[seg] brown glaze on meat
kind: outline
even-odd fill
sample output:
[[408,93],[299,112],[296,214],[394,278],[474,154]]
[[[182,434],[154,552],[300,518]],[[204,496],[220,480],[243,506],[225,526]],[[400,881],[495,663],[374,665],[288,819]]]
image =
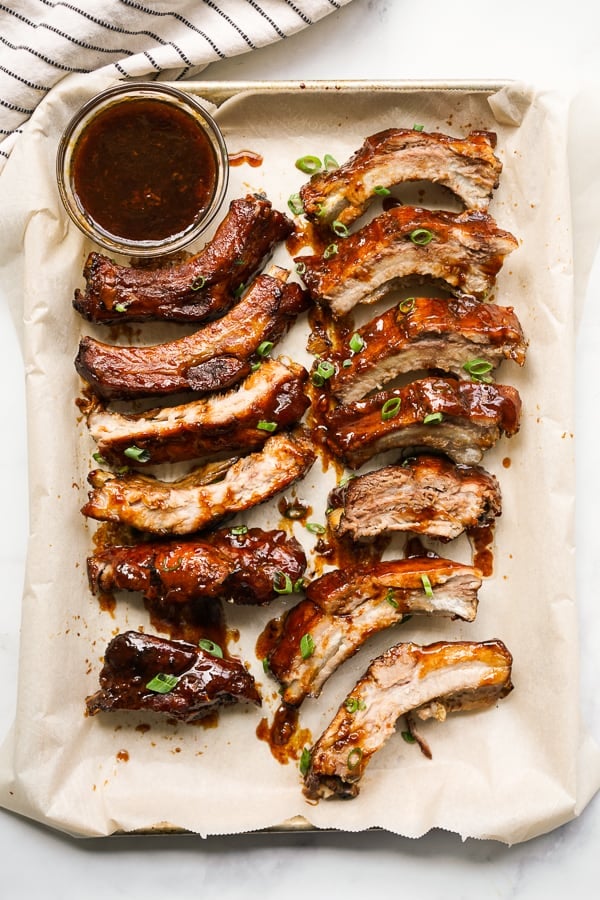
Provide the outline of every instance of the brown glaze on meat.
[[305,214],[316,223],[329,224],[335,220],[349,226],[378,196],[376,189],[387,188],[408,181],[427,181],[448,187],[469,209],[486,210],[494,189],[498,186],[502,165],[493,152],[496,145],[496,133],[476,130],[463,139],[412,129],[391,128],[368,137],[360,149],[345,163],[335,170],[315,175],[299,190]]
[[310,765],[305,776],[304,794],[312,800],[334,797],[353,798],[359,793],[361,779],[370,760],[392,735],[399,716],[411,714],[423,719],[434,718],[442,722],[449,712],[481,709],[495,704],[512,690],[511,676],[512,658],[505,645],[498,639],[482,643],[468,642],[440,642],[424,646],[409,643],[396,645],[374,660],[340,707],[333,720],[312,748]]
[[[136,632],[131,631],[117,635],[106,648],[104,665],[100,674],[101,690],[86,699],[87,712],[92,716],[102,711],[127,710],[141,710],[165,714],[187,722],[198,720],[218,706],[241,702],[262,704],[253,678],[239,660],[217,657],[190,643],[168,640]],[[172,675],[179,679],[176,684],[168,693],[157,693],[146,687],[157,674]]]
[[[109,410],[94,396],[87,404],[87,423],[102,458],[112,464],[135,466],[187,460],[222,453],[247,452],[261,447],[269,435],[268,431],[257,427],[259,422],[269,422],[282,429],[298,423],[310,403],[304,388],[308,375],[304,368],[288,359],[266,359],[235,390],[176,406],[168,406],[128,415]],[[126,452],[132,447],[143,452],[132,459]]]
[[[282,697],[285,703],[297,706],[308,696],[318,697],[324,683],[337,668],[360,648],[368,638],[382,630],[401,623],[406,615],[421,614],[457,618],[473,622],[477,611],[477,593],[481,583],[481,574],[473,567],[438,558],[414,557],[410,559],[393,560],[357,565],[330,572],[310,583],[306,589],[306,598],[287,613],[278,629],[271,625],[266,625],[276,637],[267,656],[270,671],[283,688]],[[313,652],[303,654],[302,638],[309,641]]]
[[328,384],[337,400],[347,403],[358,400],[403,373],[431,369],[446,371],[463,378],[469,378],[464,366],[474,359],[489,364],[491,374],[503,359],[511,359],[521,366],[525,363],[526,343],[519,321],[512,308],[489,303],[484,304],[471,297],[443,298],[415,297],[396,305],[357,330],[363,348],[356,352],[350,351],[347,340],[330,361],[337,363],[336,371]]
[[444,453],[457,463],[479,464],[485,451],[494,446],[502,434],[512,436],[519,430],[521,403],[518,391],[513,386],[466,382],[452,378],[430,377],[414,381],[397,390],[381,392],[366,399],[338,407],[325,415],[326,441],[329,450],[351,468],[358,468],[378,453],[392,449],[418,450],[423,448]]
[[307,557],[298,541],[281,530],[265,531],[257,528],[245,529],[239,527],[216,530],[201,540],[182,542],[147,542],[129,546],[117,546],[105,549],[88,558],[87,567],[90,589],[94,595],[122,590],[142,592],[146,599],[164,601],[168,603],[185,603],[202,598],[218,598],[238,604],[263,605],[281,596],[275,589],[287,576],[293,585],[304,575]]
[[221,316],[235,304],[237,290],[246,283],[267,259],[276,243],[283,240],[292,232],[293,224],[284,214],[272,209],[271,203],[262,197],[248,195],[245,199],[232,200],[227,214],[210,242],[196,255],[185,262],[156,269],[123,266],[96,252],[90,254],[84,267],[85,291],[76,290],[73,306],[88,321],[105,324],[146,321],[156,319],[180,322],[204,323]]
[[89,494],[89,500],[82,509],[84,515],[103,521],[119,522],[153,534],[170,535],[185,535],[213,526],[226,516],[249,509],[269,499],[290,486],[298,479],[303,477],[315,461],[316,455],[315,448],[304,430],[299,429],[290,434],[283,433],[270,436],[261,451],[249,455],[230,465],[223,479],[207,484],[207,472],[211,473],[214,467],[199,467],[183,478],[173,482],[165,482],[137,473],[116,474],[102,470],[93,470],[88,477],[93,489]]
[[81,341],[75,364],[78,373],[101,396],[107,398],[129,398],[171,394],[183,391],[203,393],[226,389],[236,383],[250,371],[250,359],[263,341],[278,341],[306,306],[306,297],[297,283],[285,284],[290,272],[274,266],[270,274],[259,275],[241,301],[221,319],[207,325],[193,334],[174,341],[152,346],[112,346],[85,336]]
[[[337,253],[296,257],[296,262],[304,265],[302,276],[314,300],[328,306],[336,317],[343,317],[358,304],[372,304],[407,280],[438,284],[454,294],[467,294],[483,300],[493,288],[505,257],[519,246],[514,236],[500,229],[491,217],[481,212],[469,211],[456,215],[449,212],[402,206],[382,213],[356,233],[336,241]],[[429,241],[420,245],[411,238],[411,233],[416,240]]]
[[336,536],[369,541],[380,535],[408,531],[449,540],[457,537],[469,528],[489,524],[501,513],[501,495],[497,478],[480,467],[454,464],[444,457],[422,455],[398,465],[390,465],[351,479],[342,489],[336,489],[329,497],[329,524]]

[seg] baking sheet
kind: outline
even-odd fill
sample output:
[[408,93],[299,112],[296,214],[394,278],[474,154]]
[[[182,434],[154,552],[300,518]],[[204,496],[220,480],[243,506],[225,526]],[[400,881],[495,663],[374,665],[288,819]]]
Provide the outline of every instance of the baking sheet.
[[[515,692],[497,707],[474,715],[458,715],[425,730],[434,754],[430,762],[397,734],[370,763],[356,801],[309,805],[302,797],[296,763],[281,766],[255,732],[262,717],[271,718],[279,698],[255,654],[255,643],[264,623],[296,601],[283,600],[263,611],[227,608],[227,622],[241,637],[230,649],[249,663],[264,692],[265,708],[222,711],[217,729],[174,725],[137,714],[84,717],[84,698],[95,690],[104,646],[118,630],[150,627],[144,606],[134,597],[119,602],[113,615],[101,609],[86,587],[85,566],[94,527],[80,516],[93,446],[73,404],[81,386],[71,363],[81,334],[107,335],[79,320],[69,302],[90,248],[61,210],[53,176],[57,138],[72,112],[90,95],[106,85],[99,79],[90,93],[75,75],[41,105],[9,163],[9,178],[3,177],[3,272],[22,284],[22,298],[13,290],[14,313],[21,321],[27,379],[30,462],[31,534],[25,591],[17,720],[0,758],[1,803],[74,834],[95,835],[140,829],[183,828],[203,834],[225,834],[292,823],[356,831],[377,826],[416,838],[434,826],[512,843],[549,830],[575,816],[600,784],[599,750],[580,733],[573,535],[574,488],[572,260],[566,156],[566,110],[561,98],[522,86],[367,84],[190,85],[189,89],[219,106],[216,113],[231,153],[246,148],[263,155],[261,168],[233,167],[228,198],[263,190],[280,210],[305,178],[292,164],[299,155],[329,153],[342,162],[370,134],[385,126],[414,124],[458,134],[480,127],[496,130],[504,172],[489,212],[522,242],[498,278],[497,301],[514,306],[531,343],[524,371],[505,362],[498,378],[518,387],[525,406],[520,434],[487,454],[484,465],[500,478],[505,508],[496,530],[495,573],[483,585],[475,624],[417,620],[379,636],[329,680],[320,699],[303,704],[300,724],[316,738],[371,657],[398,640],[503,639],[513,653]],[[317,464],[296,492],[313,505],[313,519],[323,520],[325,497],[335,475]],[[308,365],[305,327],[300,323],[277,349]],[[249,525],[279,526],[275,502],[242,519]],[[459,542],[444,546],[443,555],[465,559],[469,548]],[[121,335],[123,342],[156,338],[158,329]],[[310,555],[316,539],[299,526],[295,531]],[[281,249],[274,261],[289,262]]]

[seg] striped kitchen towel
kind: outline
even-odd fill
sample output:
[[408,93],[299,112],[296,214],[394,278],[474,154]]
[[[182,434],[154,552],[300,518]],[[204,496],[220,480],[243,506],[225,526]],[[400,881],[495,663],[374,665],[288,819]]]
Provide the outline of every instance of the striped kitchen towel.
[[0,170],[5,162],[24,124],[40,101],[60,79],[73,72],[83,73],[102,70],[118,78],[177,80],[192,76],[214,61],[237,55],[287,37],[347,4],[349,0],[185,0],[26,0],[0,0]]

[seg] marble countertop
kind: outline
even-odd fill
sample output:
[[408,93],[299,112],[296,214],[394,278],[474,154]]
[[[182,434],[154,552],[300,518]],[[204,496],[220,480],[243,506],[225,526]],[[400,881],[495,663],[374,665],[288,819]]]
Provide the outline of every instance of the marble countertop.
[[[2,848],[2,896],[29,898],[43,893],[48,900],[70,900],[85,894],[94,898],[135,898],[218,896],[223,900],[240,897],[305,896],[315,893],[356,898],[385,885],[427,900],[447,896],[469,900],[482,897],[533,900],[573,893],[582,898],[594,896],[593,880],[599,871],[597,854],[600,838],[600,800],[597,796],[578,819],[547,835],[511,848],[490,841],[462,841],[457,836],[436,831],[415,842],[379,832],[352,835],[336,833],[265,834],[203,840],[193,837],[123,837],[78,841],[0,810],[0,844]],[[600,132],[600,103],[595,97],[600,84],[600,43],[594,4],[508,0],[493,9],[473,0],[429,0],[428,4],[386,0],[357,0],[291,39],[212,66],[199,77],[212,80],[331,79],[501,80],[513,78],[565,91],[573,98],[573,140],[597,137]],[[576,249],[578,318],[577,393],[578,498],[577,505],[578,595],[581,616],[582,704],[586,729],[600,742],[600,701],[597,694],[600,621],[597,606],[598,542],[593,516],[600,497],[594,465],[598,434],[598,390],[593,368],[600,332],[600,315],[592,301],[600,292],[600,258],[594,262],[600,223],[587,191],[598,197],[600,162],[594,161],[590,142],[589,171],[573,171],[575,229],[585,229],[586,245]],[[4,344],[0,367],[7,390],[5,394],[6,425],[0,448],[4,510],[0,548],[4,587],[2,627],[0,633],[0,735],[9,727],[14,711],[14,679],[18,650],[18,606],[25,563],[27,532],[27,493],[25,399],[18,346],[6,304],[0,303],[0,327]]]

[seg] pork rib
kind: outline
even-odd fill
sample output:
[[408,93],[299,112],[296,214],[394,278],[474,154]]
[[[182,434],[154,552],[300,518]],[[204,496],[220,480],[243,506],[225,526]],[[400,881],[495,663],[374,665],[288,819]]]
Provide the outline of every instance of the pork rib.
[[[260,706],[261,701],[252,676],[239,660],[217,657],[195,645],[181,641],[172,641],[133,631],[117,634],[107,646],[104,664],[100,674],[101,689],[86,700],[87,714],[94,715],[101,711],[138,710],[165,714],[187,722],[197,721],[216,707],[246,701]],[[162,694],[148,687],[157,676],[173,676],[175,683],[171,689]]]
[[453,378],[427,377],[392,391],[381,392],[361,401],[339,406],[325,416],[327,447],[350,468],[356,469],[376,454],[391,449],[427,449],[444,453],[456,462],[473,465],[480,462],[485,451],[494,446],[502,434],[512,436],[519,430],[521,403],[518,391],[513,386],[459,381]]
[[408,643],[396,645],[374,660],[340,707],[333,720],[312,748],[309,767],[305,777],[304,794],[311,799],[335,797],[352,798],[359,793],[361,779],[370,760],[392,735],[399,717],[410,713],[422,719],[434,718],[442,722],[448,713],[489,707],[509,694],[513,686],[511,682],[512,656],[500,639],[483,642],[440,642],[424,646]]
[[[262,446],[270,432],[257,427],[259,422],[269,422],[281,429],[293,425],[301,418],[310,402],[304,390],[308,374],[305,369],[288,359],[267,359],[236,388],[223,395],[215,395],[178,406],[166,406],[128,415],[108,410],[96,397],[87,404],[87,423],[102,458],[114,465],[139,465],[181,461],[224,452],[246,452]],[[131,452],[132,446],[136,452],[132,459]]]
[[306,297],[296,282],[285,284],[290,272],[274,266],[269,274],[259,275],[241,301],[221,319],[207,325],[193,334],[173,341],[151,346],[114,346],[85,337],[81,340],[75,364],[78,373],[103,398],[128,398],[171,394],[183,391],[209,392],[227,389],[250,372],[250,359],[263,341],[277,341],[306,307]]
[[76,290],[73,306],[88,321],[105,324],[146,321],[154,319],[201,324],[223,315],[236,302],[236,291],[245,284],[267,259],[276,243],[285,239],[291,232],[293,224],[284,214],[272,209],[271,203],[262,197],[249,195],[245,198],[232,201],[227,214],[212,239],[198,254],[184,262],[157,269],[122,266],[96,251],[90,254],[84,267],[85,291]]
[[471,297],[443,298],[415,297],[401,302],[358,329],[356,343],[362,348],[357,352],[350,351],[347,345],[339,350],[332,362],[337,362],[336,372],[329,381],[330,389],[338,401],[346,403],[358,400],[404,373],[435,368],[468,379],[468,364],[479,363],[480,370],[488,368],[487,378],[503,359],[511,359],[521,366],[525,363],[526,341],[520,324],[512,308],[478,301]]
[[143,531],[164,535],[183,535],[202,530],[215,524],[226,516],[249,509],[269,499],[304,476],[315,460],[316,454],[312,442],[301,428],[292,433],[273,434],[267,441],[262,449],[231,464],[222,480],[206,484],[207,467],[200,467],[176,482],[165,482],[138,473],[116,474],[102,470],[93,470],[87,478],[93,488],[82,511],[85,516],[104,521],[121,522]]
[[501,514],[501,499],[500,488],[496,477],[477,466],[457,465],[442,457],[422,455],[398,465],[390,465],[351,479],[343,488],[334,489],[329,499],[329,525],[339,537],[347,536],[354,540],[369,541],[382,534],[408,531],[448,540],[456,538],[467,529],[490,524]]
[[[362,564],[330,572],[310,583],[306,590],[306,598],[285,614],[277,640],[267,657],[270,671],[283,688],[282,699],[287,704],[297,706],[308,696],[318,697],[324,683],[341,664],[355,653],[371,635],[401,622],[406,615],[421,614],[459,618],[465,621],[474,621],[477,609],[477,592],[481,584],[481,575],[476,568],[439,558],[413,558]],[[313,652],[306,653],[306,641]]]
[[315,175],[299,190],[306,216],[319,223],[329,224],[335,220],[348,225],[358,218],[378,195],[376,189],[389,188],[402,182],[427,181],[443,185],[451,190],[463,203],[466,208],[486,210],[494,190],[498,186],[502,165],[494,153],[497,138],[495,132],[473,131],[465,138],[455,138],[445,134],[424,132],[413,129],[391,128],[368,137],[358,151],[343,165],[332,171]]
[[440,285],[453,294],[467,294],[479,299],[485,299],[494,286],[505,257],[517,247],[517,240],[508,232],[499,229],[493,219],[485,213],[469,211],[456,215],[449,212],[402,206],[383,213],[354,234],[336,242],[337,252],[296,257],[296,263],[303,266],[303,278],[314,300],[329,307],[336,318],[344,316],[358,304],[371,304],[407,280],[428,281]]
[[280,530],[266,531],[256,528],[217,529],[201,540],[181,542],[172,541],[146,542],[130,546],[112,546],[96,553],[87,560],[88,581],[93,594],[111,593],[115,591],[140,591],[147,600],[157,600],[169,603],[185,603],[202,598],[218,598],[238,604],[263,605],[281,596],[275,589],[288,577],[293,585],[302,577],[306,568],[306,557],[300,543]]

